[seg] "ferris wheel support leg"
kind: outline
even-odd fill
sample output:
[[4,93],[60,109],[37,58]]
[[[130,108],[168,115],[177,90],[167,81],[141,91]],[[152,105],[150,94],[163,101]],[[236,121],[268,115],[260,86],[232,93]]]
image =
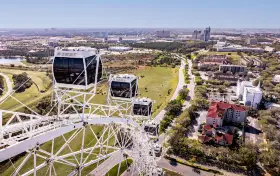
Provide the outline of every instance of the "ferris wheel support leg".
[[2,117],[3,119],[2,115],[2,111],[0,111],[0,140],[4,139],[3,138],[3,135],[2,128],[3,130],[2,125],[3,125],[2,122],[3,124],[2,120],[3,122]]
[[28,154],[22,162],[17,168],[12,175],[14,176],[18,175],[18,174],[21,169],[26,163],[29,158],[30,158],[31,154],[31,152],[28,153]]
[[34,162],[33,160],[34,164],[34,176],[36,176],[37,170],[36,171],[37,167],[36,160],[36,154],[34,150],[33,154],[33,158]]
[[[83,160],[84,148],[85,134],[85,129],[86,129],[84,125],[83,130],[83,135],[82,139],[81,152],[80,162],[79,166],[82,167],[83,165]],[[79,170],[79,175],[81,176],[82,172],[81,174],[82,169]]]

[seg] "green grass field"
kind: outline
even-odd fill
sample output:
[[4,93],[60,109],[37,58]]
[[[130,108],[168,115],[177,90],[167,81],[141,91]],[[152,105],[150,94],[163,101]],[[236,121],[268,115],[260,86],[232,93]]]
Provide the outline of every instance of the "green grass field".
[[11,75],[16,74],[20,74],[24,72],[26,72],[33,82],[38,86],[40,92],[41,91],[46,91],[51,83],[51,81],[48,77],[45,72],[28,71],[19,70],[13,69],[1,69],[1,72],[5,74]]
[[33,66],[35,64],[30,63],[25,60],[23,60],[20,62],[27,66]]
[[[178,81],[178,69],[175,69],[167,67],[144,67],[146,68],[139,69],[132,72],[132,74],[134,74],[140,77],[139,82],[139,86],[140,96],[142,97],[146,97],[150,98],[155,101],[155,103],[153,107],[153,115],[154,117],[159,111],[163,109],[169,100],[172,96],[176,88]],[[108,89],[107,84],[102,84],[98,89],[100,92],[93,98],[92,103],[105,104],[106,102],[106,98]],[[147,88],[147,90],[144,89]],[[101,93],[102,91],[103,95]]]
[[[119,175],[120,175],[125,172],[127,168],[131,165],[133,161],[131,159],[127,159],[127,161],[123,161],[121,162]],[[117,176],[118,174],[118,172],[119,164],[115,165],[105,176]]]
[[16,93],[12,94],[13,98],[11,97],[8,98],[4,103],[0,105],[0,109],[9,110],[16,110],[23,106],[22,105],[14,99],[15,98],[18,100],[27,105],[37,101],[45,96],[49,95],[50,93],[50,89],[48,89],[51,83],[51,81],[45,72],[26,71],[9,69],[1,69],[1,72],[7,75],[10,79],[12,82],[12,78],[13,74],[19,74],[25,72],[26,72],[33,82],[32,86],[24,91],[23,93]]

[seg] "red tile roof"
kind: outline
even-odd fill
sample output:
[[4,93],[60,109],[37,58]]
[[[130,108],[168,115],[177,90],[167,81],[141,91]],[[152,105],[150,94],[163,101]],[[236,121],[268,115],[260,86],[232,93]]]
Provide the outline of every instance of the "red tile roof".
[[233,135],[227,133],[223,135],[228,144],[231,145],[233,141]]
[[219,135],[215,134],[217,135],[213,138],[206,135],[198,136],[199,140],[203,143],[206,143],[214,139],[216,143],[218,143],[222,141],[224,141],[228,144],[231,145],[233,141],[233,135],[227,133],[225,134]]
[[227,142],[227,144],[231,145],[233,141],[233,135],[227,133],[222,135],[217,135],[215,136],[215,140],[216,142],[223,141],[223,140]]
[[210,131],[211,129],[212,131],[212,127],[208,125],[204,125],[204,130]]
[[246,111],[246,108],[243,106],[232,104],[227,103],[223,102],[212,102],[211,105],[208,110],[207,117],[214,118],[219,118],[219,114],[221,119],[222,118],[224,117],[224,113],[227,109],[231,108],[236,111],[240,111],[242,112]]
[[198,136],[198,137],[201,141],[201,142],[205,143],[211,141],[212,139],[212,138],[205,135],[201,135],[203,136]]

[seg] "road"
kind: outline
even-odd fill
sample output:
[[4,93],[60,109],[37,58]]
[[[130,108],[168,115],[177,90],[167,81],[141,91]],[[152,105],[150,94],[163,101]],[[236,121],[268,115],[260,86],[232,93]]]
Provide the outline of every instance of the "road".
[[13,84],[10,80],[8,76],[2,73],[0,73],[1,76],[5,79],[7,87],[8,90],[5,92],[3,90],[3,93],[6,93],[0,98],[0,102],[1,102],[6,99],[9,95],[10,94],[11,94],[13,90],[12,87]]
[[168,160],[164,158],[163,158],[158,162],[158,166],[162,168],[166,168],[167,169],[175,172],[180,174],[184,176],[211,176],[215,175],[207,172],[201,171],[200,170],[200,174],[193,171],[193,168],[185,165],[183,165],[179,163],[170,163],[170,160]]
[[91,176],[101,176],[105,175],[108,171],[116,165],[121,162],[120,160],[121,152],[119,151],[117,152],[107,159],[106,160],[106,161],[102,163],[98,166],[92,171],[88,174]]

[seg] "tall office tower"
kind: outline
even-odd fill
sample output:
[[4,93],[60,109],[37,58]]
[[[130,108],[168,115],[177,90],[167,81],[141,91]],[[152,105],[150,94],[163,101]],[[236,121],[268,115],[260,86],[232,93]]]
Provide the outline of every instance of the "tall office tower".
[[204,35],[203,40],[207,42],[208,41],[210,40],[210,35],[211,31],[210,27],[206,28],[204,31]]

